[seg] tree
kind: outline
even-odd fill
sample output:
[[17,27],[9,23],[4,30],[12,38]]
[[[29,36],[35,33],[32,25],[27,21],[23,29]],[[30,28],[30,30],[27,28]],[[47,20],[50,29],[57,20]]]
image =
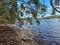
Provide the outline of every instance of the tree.
[[[0,0],[0,21],[5,22],[10,24],[11,23],[15,23],[16,20],[18,20],[20,24],[23,24],[24,19],[20,17],[23,17],[25,12],[25,14],[28,14],[24,16],[27,16],[29,14],[32,15],[32,16],[34,18],[31,19],[31,18],[27,19],[29,18],[27,17],[26,20],[29,20],[31,20],[31,21],[28,22],[31,22],[33,20],[32,19],[34,19],[37,20],[37,24],[39,21],[37,18],[38,14],[40,14],[42,12],[40,11],[45,12],[46,10],[45,6],[46,8],[46,6],[40,3],[40,0],[28,0],[27,2],[23,0],[18,0],[20,1],[14,0]],[[19,8],[19,6],[20,6],[20,7]]]
[[50,3],[52,7],[53,8],[52,13],[56,13],[54,12],[56,11],[60,13],[60,12],[57,8],[57,7],[54,6],[59,6],[60,4],[60,0],[50,0]]
[[55,0],[55,5],[59,5],[60,1],[60,0]]
[[9,1],[10,0],[0,0],[0,21],[2,21],[8,23],[14,23],[16,19],[17,9],[17,1],[13,0]]

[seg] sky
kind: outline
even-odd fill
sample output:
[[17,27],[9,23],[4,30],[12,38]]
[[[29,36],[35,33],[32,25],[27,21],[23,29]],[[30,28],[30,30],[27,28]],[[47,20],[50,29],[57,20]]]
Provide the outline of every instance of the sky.
[[[44,2],[47,7],[47,12],[46,16],[49,16],[51,14],[52,8],[50,4],[50,0],[44,0]],[[43,0],[41,0],[40,1],[43,5]],[[27,2],[29,0],[23,0]],[[57,12],[57,14],[60,14],[60,13]],[[18,1],[19,1],[20,0],[18,0]]]
[[[51,8],[50,1],[51,0],[44,0],[44,3],[47,7],[47,12],[46,16],[49,16],[52,10]],[[43,0],[41,0],[39,1],[42,2],[43,5]]]
[[[50,7],[50,3],[49,0],[45,0],[44,2],[47,7]],[[43,0],[41,0],[39,1],[43,3]]]
[[[44,0],[44,2],[47,7],[47,12],[46,16],[52,15],[51,14],[52,8],[50,4],[50,0]],[[59,15],[60,13],[59,14],[56,10],[56,14]],[[43,3],[43,0],[41,0],[39,1]]]
[[[45,0],[45,5],[46,3],[47,7],[50,7],[50,3],[49,0]],[[41,0],[39,1],[43,3],[43,0]],[[29,0],[23,0],[27,2]],[[18,1],[19,1],[20,0],[18,0]]]

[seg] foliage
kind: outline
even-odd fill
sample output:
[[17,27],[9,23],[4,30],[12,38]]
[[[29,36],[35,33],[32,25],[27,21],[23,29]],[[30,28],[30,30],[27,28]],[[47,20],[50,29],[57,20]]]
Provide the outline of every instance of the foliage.
[[56,13],[56,11],[60,13],[60,11],[56,8],[55,7],[55,6],[59,6],[60,4],[60,0],[50,0],[50,3],[53,9],[51,14],[55,15]]
[[[20,24],[23,24],[24,19],[20,17],[24,17],[25,18],[24,15],[25,12],[27,15],[25,15],[26,17],[28,14],[32,14],[33,19],[36,19],[39,25],[39,21],[37,19],[38,14],[40,14],[40,13],[42,11],[42,12],[45,12],[46,11],[46,8],[43,6],[43,4],[40,3],[40,0],[29,0],[27,2],[23,0],[19,0],[18,2],[17,0],[0,0],[0,16],[2,20],[0,20],[1,21],[4,20],[4,22],[7,22],[7,23],[15,23],[16,20],[18,20]],[[28,22],[32,22],[32,19],[31,19],[27,17],[27,19],[26,19]],[[19,7],[19,6],[21,6]],[[34,5],[34,6],[33,5]],[[28,20],[27,19],[28,19]],[[5,21],[6,20],[6,21]],[[32,24],[32,23],[31,23]]]

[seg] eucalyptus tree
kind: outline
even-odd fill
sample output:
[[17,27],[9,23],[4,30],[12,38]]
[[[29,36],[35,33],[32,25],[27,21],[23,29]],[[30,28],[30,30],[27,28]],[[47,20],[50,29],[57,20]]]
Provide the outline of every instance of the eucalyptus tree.
[[60,1],[60,0],[55,0],[55,5],[59,5]]
[[32,18],[28,17],[24,20],[26,20],[32,24],[32,19],[35,19],[38,25],[40,22],[37,18],[38,14],[39,16],[40,14],[45,12],[46,10],[46,6],[40,3],[40,0],[26,0],[28,1],[24,0],[0,0],[0,20],[1,24],[2,22],[6,23],[5,22],[10,24],[11,22],[11,24],[15,23],[16,19],[20,24],[23,24],[24,19],[20,17],[22,17],[26,18],[23,16],[27,16],[29,13],[29,17],[31,15]]
[[2,22],[6,23],[4,22],[9,23],[14,23],[16,19],[17,9],[17,1],[13,0],[9,1],[11,0],[0,0],[0,20],[1,24]]
[[[51,6],[52,6],[53,10],[52,10],[52,14],[56,14],[56,11],[60,13],[60,11],[59,11],[60,9],[59,8],[60,8],[60,7],[58,7],[60,5],[60,0],[50,0]],[[59,10],[58,10],[59,9]]]

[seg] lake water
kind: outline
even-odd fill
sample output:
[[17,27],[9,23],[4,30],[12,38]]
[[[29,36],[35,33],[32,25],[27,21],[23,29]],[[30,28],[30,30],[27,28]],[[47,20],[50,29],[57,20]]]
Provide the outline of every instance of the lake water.
[[37,25],[35,21],[33,21],[33,25],[29,25],[29,24],[22,27],[25,28],[30,28],[39,29],[41,33],[42,34],[40,34],[34,38],[37,40],[41,40],[40,39],[46,40],[52,43],[51,45],[60,45],[60,19],[41,19],[40,21],[40,25]]

